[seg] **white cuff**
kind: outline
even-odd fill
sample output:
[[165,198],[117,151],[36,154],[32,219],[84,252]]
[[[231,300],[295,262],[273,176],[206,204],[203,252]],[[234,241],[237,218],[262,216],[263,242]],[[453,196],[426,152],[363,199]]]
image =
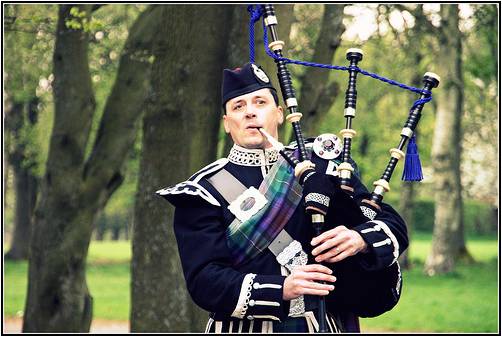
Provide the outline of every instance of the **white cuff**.
[[[380,231],[381,228],[387,236],[388,236],[392,243],[394,248],[393,253],[394,258],[392,262],[389,264],[391,265],[396,262],[399,256],[399,244],[396,238],[390,229],[383,221],[379,220],[373,220],[369,222],[375,223],[374,230],[379,231]],[[360,231],[363,232],[365,231]]]
[[253,281],[256,275],[251,273],[245,276],[242,284],[240,293],[237,304],[231,316],[242,319],[245,315],[248,308],[249,301],[250,299]]

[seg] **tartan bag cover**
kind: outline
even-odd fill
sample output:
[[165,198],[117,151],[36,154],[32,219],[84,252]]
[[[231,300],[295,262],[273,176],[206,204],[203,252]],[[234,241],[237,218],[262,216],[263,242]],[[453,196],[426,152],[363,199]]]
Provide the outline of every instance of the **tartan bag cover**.
[[284,227],[291,217],[298,205],[302,197],[302,188],[294,176],[294,170],[282,157],[277,162],[268,173],[259,187],[258,191],[266,197],[268,203],[247,220],[242,222],[236,218],[226,230],[227,243],[234,259],[234,265],[241,264],[253,258],[266,249]]

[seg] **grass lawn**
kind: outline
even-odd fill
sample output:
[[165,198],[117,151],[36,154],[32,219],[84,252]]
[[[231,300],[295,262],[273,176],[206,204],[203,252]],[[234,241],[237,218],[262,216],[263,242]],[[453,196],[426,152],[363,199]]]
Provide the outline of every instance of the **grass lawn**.
[[414,265],[413,270],[403,272],[403,290],[400,302],[393,310],[376,318],[361,319],[361,327],[363,331],[436,332],[496,332],[498,327],[498,246],[497,240],[493,238],[479,237],[468,239],[467,248],[477,262],[470,265],[459,265],[452,274],[433,277],[427,277],[422,272],[423,265],[431,246],[431,234],[418,233],[413,236],[410,251],[410,255]]
[[[93,318],[120,320],[128,320],[130,307],[130,273],[131,243],[124,241],[109,241],[101,242],[92,240],[89,250],[87,272],[87,281],[93,300]],[[16,262],[6,261],[4,265],[4,316],[22,316],[27,288],[27,262]]]
[[[404,282],[403,291],[400,302],[392,311],[376,318],[361,320],[362,331],[431,332],[497,332],[498,324],[498,243],[495,237],[480,237],[468,238],[467,247],[476,260],[475,264],[458,266],[452,274],[430,278],[422,274],[422,267],[430,248],[431,234],[416,233],[413,237],[410,253],[415,266],[411,271],[403,271]],[[129,242],[95,242],[91,243],[89,252],[87,278],[89,287],[94,300],[94,317],[102,319],[128,320],[130,305],[130,269],[129,264],[131,249]],[[8,262],[4,266],[4,316],[21,316],[25,301],[27,262]]]

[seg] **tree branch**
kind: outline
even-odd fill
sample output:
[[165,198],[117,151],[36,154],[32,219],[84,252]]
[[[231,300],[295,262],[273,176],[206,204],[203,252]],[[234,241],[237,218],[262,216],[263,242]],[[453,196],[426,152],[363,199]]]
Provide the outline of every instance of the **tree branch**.
[[88,198],[95,198],[98,194],[105,200],[111,195],[105,191],[105,187],[112,181],[121,182],[112,178],[119,174],[123,161],[134,142],[137,132],[138,121],[142,115],[144,104],[149,91],[149,77],[152,59],[152,46],[160,20],[158,16],[160,11],[155,11],[150,7],[142,12],[130,30],[130,34],[121,57],[115,83],[105,105],[104,112],[92,152],[85,165],[83,176],[85,184],[84,190]]

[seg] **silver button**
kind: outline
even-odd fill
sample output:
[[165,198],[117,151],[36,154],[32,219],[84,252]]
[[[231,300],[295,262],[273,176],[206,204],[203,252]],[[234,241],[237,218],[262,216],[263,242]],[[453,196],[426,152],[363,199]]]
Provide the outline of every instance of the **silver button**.
[[250,320],[254,320],[254,316],[250,315],[249,315],[246,317]]
[[256,281],[253,285],[254,290],[255,289],[259,289],[258,288],[260,284],[257,282]]
[[249,306],[254,306],[255,304],[255,300],[250,300],[249,302]]

